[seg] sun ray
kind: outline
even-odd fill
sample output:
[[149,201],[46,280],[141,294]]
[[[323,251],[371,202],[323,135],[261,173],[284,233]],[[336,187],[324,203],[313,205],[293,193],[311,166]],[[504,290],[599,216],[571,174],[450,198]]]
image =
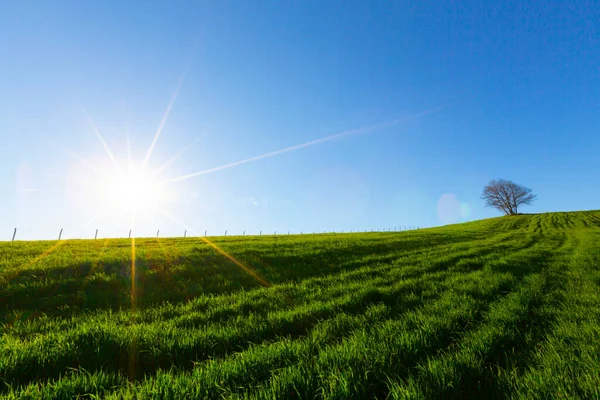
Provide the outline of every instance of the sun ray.
[[136,309],[137,296],[136,277],[136,253],[135,234],[132,234],[131,239],[131,304],[132,310]]
[[170,114],[173,105],[175,101],[179,91],[181,87],[181,80],[177,86],[169,102],[161,120],[158,128],[154,136],[150,146],[146,154],[142,164],[142,168],[145,168],[153,152],[157,142],[160,136]]
[[157,175],[164,170],[182,156],[183,154],[197,143],[198,143],[201,138],[200,137],[194,140],[194,141],[184,148],[170,159],[161,166],[152,172],[152,176],[156,176]]
[[359,135],[393,126],[406,121],[419,118],[442,110],[444,107],[440,106],[393,120],[364,127],[357,128],[345,131],[300,144],[267,153],[257,156],[231,163],[170,179],[157,183],[157,185],[161,185],[173,183],[185,180],[202,175],[214,172],[239,166],[245,164],[283,154],[329,141],[352,135]]
[[260,276],[254,271],[250,268],[239,261],[205,237],[200,235],[200,234],[176,218],[166,211],[159,207],[156,207],[157,210],[175,222],[179,224],[187,230],[200,238],[204,242],[210,246],[216,251],[223,256],[232,262],[241,269],[252,277],[264,287],[269,287],[272,285]]
[[173,106],[176,99],[177,98],[189,70],[189,65],[179,79],[175,89],[172,95],[165,111],[162,117],[157,130],[154,135],[153,139],[149,148],[146,154],[142,163],[142,170],[146,167],[155,148],[156,144],[158,140],[161,135],[165,125],[170,115]]
[[[134,312],[137,310],[137,303],[138,299],[137,294],[136,277],[136,255],[135,228],[135,216],[132,216],[132,223],[131,248],[131,311]],[[137,338],[135,335],[130,343],[129,357],[128,374],[129,379],[133,379],[136,374],[136,369],[138,353],[137,346]]]
[[0,276],[7,281],[8,281],[17,276],[23,271],[30,268],[48,256],[55,251],[65,243],[65,241],[57,241],[57,242],[40,254],[30,261],[14,270],[10,270]]
[[136,310],[137,301],[136,270],[136,247],[135,236],[136,238],[135,231],[135,213],[131,220],[132,231],[130,241],[131,239],[131,301],[131,307],[132,311]]
[[127,154],[128,166],[128,170],[131,170],[133,163],[132,158],[131,143],[129,131],[126,131],[126,146]]
[[82,157],[80,156],[76,153],[69,150],[63,146],[56,142],[53,142],[53,144],[66,153],[78,161],[84,166],[91,170],[99,175],[106,176],[106,172],[102,170],[86,160]]
[[94,132],[102,144],[103,147],[109,157],[115,168],[119,167],[119,164],[110,148],[104,138],[101,134],[93,120],[82,104],[81,109],[86,116],[94,131]]
[[87,227],[92,224],[92,223],[97,221],[102,217],[104,216],[104,213],[100,214],[98,214],[93,217],[83,224],[82,223],[82,227]]
[[172,107],[191,68],[193,59],[194,59],[199,40],[199,34],[197,34],[190,51],[188,60],[180,77],[162,118],[148,150],[142,164],[142,169],[145,169],[155,148],[156,144],[169,117]]
[[82,179],[70,176],[66,176],[62,178],[62,179],[67,182],[71,182],[79,184],[83,186],[85,186],[95,188],[101,188],[102,186],[101,184],[90,179]]
[[173,268],[173,253],[172,248],[170,245],[168,249],[167,248],[162,242],[162,238],[156,237],[155,240],[158,245],[165,256],[166,264],[170,270],[171,269]]

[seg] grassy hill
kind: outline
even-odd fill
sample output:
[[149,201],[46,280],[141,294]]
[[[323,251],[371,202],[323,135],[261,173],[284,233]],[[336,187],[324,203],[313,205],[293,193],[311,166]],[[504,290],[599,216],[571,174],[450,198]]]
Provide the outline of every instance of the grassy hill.
[[211,238],[210,244],[199,238],[173,239],[136,239],[134,249],[130,240],[56,241],[0,243],[0,398],[70,398],[80,394],[112,398],[339,398],[600,398],[600,211],[511,216],[411,232]]

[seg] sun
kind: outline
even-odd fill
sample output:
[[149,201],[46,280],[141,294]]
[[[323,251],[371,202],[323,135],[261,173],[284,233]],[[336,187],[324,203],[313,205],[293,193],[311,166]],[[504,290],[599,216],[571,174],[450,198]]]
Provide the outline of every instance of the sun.
[[164,192],[154,179],[154,174],[144,170],[140,165],[129,165],[131,166],[112,168],[100,181],[97,192],[98,200],[102,203],[108,213],[124,216],[130,216],[147,214],[152,212],[156,209],[163,199]]
[[82,158],[80,160],[86,168],[77,167],[72,169],[71,180],[77,185],[72,187],[71,197],[79,209],[90,215],[84,226],[98,220],[109,221],[126,221],[133,228],[134,221],[141,223],[153,221],[157,215],[163,212],[165,207],[175,198],[175,194],[170,186],[158,184],[162,174],[155,169],[145,168],[143,163],[136,163],[131,160],[121,160],[114,158],[115,163],[97,162],[89,162]]

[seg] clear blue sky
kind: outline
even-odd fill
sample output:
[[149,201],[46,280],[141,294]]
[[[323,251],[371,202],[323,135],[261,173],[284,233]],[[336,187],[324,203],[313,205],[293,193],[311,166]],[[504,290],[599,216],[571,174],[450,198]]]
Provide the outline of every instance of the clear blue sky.
[[[430,226],[495,216],[498,212],[485,208],[480,196],[483,186],[492,178],[509,179],[532,188],[540,199],[524,212],[600,209],[600,80],[600,7],[592,2],[425,1],[403,2],[328,1],[147,2],[12,1],[0,3],[0,240],[9,240],[15,226],[21,239],[52,239],[62,227],[66,238],[99,236],[126,236],[132,223],[120,213],[100,215],[101,197],[86,185],[96,176],[89,164],[105,172],[112,168],[108,155],[83,110],[87,111],[119,164],[126,164],[128,136],[134,164],[142,162],[174,92],[178,93],[148,163],[149,170],[158,168],[190,143],[194,145],[160,174],[161,181],[231,163],[361,127],[377,125],[434,109],[431,113],[269,157],[162,186],[160,207],[196,231],[239,233],[360,230],[415,225]],[[149,212],[136,219],[136,235],[181,236],[184,228],[161,213]]]

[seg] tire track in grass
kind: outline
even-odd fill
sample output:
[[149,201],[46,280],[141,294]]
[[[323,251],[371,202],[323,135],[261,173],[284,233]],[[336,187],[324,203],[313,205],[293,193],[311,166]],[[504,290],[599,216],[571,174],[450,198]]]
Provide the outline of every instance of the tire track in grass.
[[[19,299],[19,303],[11,302],[10,310],[21,312],[41,312],[55,314],[59,316],[63,314],[70,315],[92,309],[111,309],[116,310],[120,307],[129,307],[130,297],[128,293],[130,283],[128,278],[119,276],[119,272],[130,263],[129,259],[114,258],[114,254],[104,268],[108,274],[107,279],[94,279],[87,282],[73,277],[73,272],[83,268],[85,276],[91,270],[91,265],[70,265],[66,267],[59,266],[39,272],[47,278],[43,280],[37,279],[33,282],[17,286],[11,285],[3,287],[0,298],[0,305],[3,299]],[[410,252],[428,247],[425,241],[409,242],[407,246],[402,240],[397,243],[405,244],[402,248]],[[155,247],[157,251],[166,254],[166,248],[162,244],[158,247],[152,238],[146,245]],[[70,304],[68,313],[57,312],[56,307],[60,304]],[[141,278],[146,278],[142,266],[147,264],[146,260],[141,259],[139,262]],[[86,282],[88,286],[88,293],[81,298],[80,293],[82,286]],[[361,252],[373,253],[368,245],[356,247]],[[339,251],[338,257],[346,253],[352,254],[351,249],[345,248]],[[121,293],[117,298],[107,296],[107,291]],[[57,288],[60,288],[60,292],[63,297],[60,302],[56,301]],[[446,243],[450,241],[442,237],[434,242]],[[390,248],[390,246],[380,244],[375,248]],[[143,303],[146,307],[158,303],[152,300],[150,304]],[[143,282],[139,284],[146,286],[152,282]],[[354,266],[344,266],[344,271]],[[40,297],[45,297],[47,301],[40,301]],[[94,296],[98,291],[102,296]],[[35,292],[35,296],[30,296],[31,292]],[[85,297],[91,297],[86,302]],[[30,272],[23,272],[23,274],[30,274]],[[398,247],[393,244],[391,248]],[[168,275],[171,279],[175,276]],[[75,275],[80,275],[78,271]],[[178,300],[182,300],[180,295]]]
[[[304,392],[300,390],[296,387],[295,392],[299,395],[300,395],[306,392]],[[474,285],[473,289],[475,293],[477,290],[477,286],[479,285]],[[502,292],[502,289],[506,289],[508,287],[502,287],[499,289],[501,289],[499,293]],[[298,374],[298,376],[305,376],[305,373],[300,373],[302,374]],[[238,383],[237,387],[242,386],[242,383]],[[512,278],[509,278],[510,282],[513,282]],[[282,392],[277,392],[280,393],[278,394],[283,396]],[[212,393],[211,395],[216,395],[216,393]],[[272,395],[276,398],[278,396],[274,395]],[[498,276],[500,276],[499,273]],[[308,395],[309,397],[311,396],[309,395]],[[294,374],[293,372],[292,375]],[[451,290],[450,288],[449,290]],[[445,293],[447,293],[446,291]],[[444,336],[443,334],[442,336]],[[229,395],[228,393],[227,395]],[[325,375],[325,372],[324,373]],[[288,393],[289,395],[289,392]]]
[[[408,249],[394,245],[401,242],[395,242],[390,244],[389,249],[395,252],[374,258],[372,253],[365,257],[362,252],[354,257],[348,262],[342,264],[343,270],[337,272],[341,272],[356,268],[354,266],[363,267],[366,261],[370,263],[377,262],[390,262],[396,259],[400,253],[404,256],[410,255],[413,257],[430,251],[432,247],[437,249],[446,248],[453,248],[465,245],[472,246],[491,239],[488,237],[474,238],[470,236],[462,238],[459,240],[448,240],[453,236],[449,235],[441,235],[433,241],[429,237],[425,237],[419,241],[420,246],[414,246]],[[501,237],[500,240],[505,240],[510,239],[509,237]],[[494,240],[499,235],[495,235]]]
[[589,217],[589,220],[593,221],[594,227],[600,227],[600,215],[597,214],[599,213],[595,213],[594,215]]
[[[320,391],[325,379],[336,371],[331,369],[331,365],[337,365],[338,370],[349,362],[358,365],[364,362],[364,356],[376,355],[383,342],[393,346],[398,341],[405,343],[403,347],[411,356],[420,352],[417,344],[424,344],[456,328],[456,324],[469,317],[481,304],[464,296],[457,295],[451,288],[442,294],[443,300],[426,304],[417,310],[410,311],[400,320],[394,319],[373,325],[367,322],[339,342],[324,346],[322,334],[317,334],[298,340],[285,339],[277,342],[253,346],[246,351],[221,360],[208,361],[198,365],[190,374],[171,376],[161,372],[130,388],[124,388],[112,394],[114,398],[125,398],[134,394],[146,398],[201,398],[205,396],[212,398],[242,396],[254,394],[261,398],[288,398],[293,391],[300,398],[311,397]],[[397,360],[397,352],[385,355],[377,361],[378,366],[387,363],[389,356]],[[335,359],[338,354],[346,361]],[[266,388],[261,382],[271,383]],[[512,279],[505,277],[508,285]],[[254,387],[250,394],[245,391]],[[468,279],[461,274],[458,278]]]
[[[269,298],[265,297],[257,302],[256,294],[265,293],[274,293],[271,289],[269,292],[260,292],[244,294],[237,296],[236,304],[215,309],[208,309],[206,313],[199,314],[195,313],[191,307],[182,307],[179,313],[180,317],[174,317],[172,311],[169,317],[172,322],[176,323],[179,319],[184,323],[179,327],[199,327],[210,322],[218,322],[227,315],[229,317],[250,315],[257,312],[262,309],[269,310],[265,301],[279,303],[278,309],[285,309],[285,302],[279,299],[272,297]],[[310,288],[294,288],[303,290],[296,294],[296,297],[303,300],[300,305],[309,304],[314,301],[326,302],[330,302],[334,300],[332,289],[325,293],[319,293],[317,297],[306,295],[315,289]],[[394,284],[394,281],[386,282],[380,279],[407,280],[406,274],[398,274],[398,270],[392,270],[384,277],[379,276],[373,283],[381,288],[387,284]],[[55,320],[48,320],[48,325],[46,331],[56,332],[74,325],[79,325],[87,320],[78,321],[76,320],[68,321],[63,321],[63,325],[58,325]],[[126,316],[119,317],[108,314],[105,318],[99,317],[87,322],[102,325],[105,321],[110,319],[111,324]],[[25,340],[30,334],[40,334],[42,330],[24,332],[21,330],[11,334],[11,337],[20,337]],[[352,289],[347,287],[337,293],[342,296]],[[441,279],[436,275],[428,275],[429,281]],[[165,319],[163,313],[158,313],[156,319]],[[127,323],[134,322],[129,320],[134,316],[127,314]],[[27,327],[32,324],[21,324],[20,327]],[[357,285],[357,289],[361,289],[357,282],[352,283]],[[464,262],[456,265],[465,266]],[[145,318],[141,318],[138,322],[142,322]],[[364,284],[364,278],[359,284]],[[421,271],[422,274],[427,271]],[[393,271],[393,275],[389,274]]]
[[[36,305],[35,312],[48,312],[57,317],[63,315],[67,315],[71,316],[80,312],[85,312],[91,308],[105,309],[108,308],[116,309],[129,301],[129,297],[126,290],[120,290],[122,285],[116,280],[98,280],[94,275],[93,280],[87,282],[90,289],[89,293],[80,293],[82,288],[78,288],[79,281],[71,279],[71,287],[64,285],[69,283],[64,280],[60,281],[62,297],[59,302],[56,301],[59,297],[53,297],[51,302],[45,301],[40,302],[39,296],[46,289],[53,293],[56,289],[57,281],[48,282],[46,286],[35,288],[36,297],[31,299],[29,306]],[[20,298],[23,305],[28,293],[35,289],[31,287],[23,287],[21,292],[11,292],[9,298]],[[107,296],[106,293],[100,294],[99,290],[104,292],[108,291],[121,293],[119,297]],[[69,308],[64,310],[53,310],[59,304],[69,304]],[[146,245],[158,248],[152,238]],[[436,240],[436,242],[448,242],[442,236],[442,239]],[[63,293],[71,293],[71,297],[75,296],[78,298],[70,298]],[[58,272],[68,270],[63,268],[58,268]],[[422,248],[420,240],[416,247]],[[457,243],[462,243],[464,238],[459,241],[454,241]],[[53,268],[53,274],[56,275],[56,268]],[[25,309],[21,312],[28,312],[32,310]],[[410,250],[415,246],[409,246]],[[117,269],[122,268],[117,265]],[[60,272],[58,277],[62,276]],[[119,261],[116,263],[120,265]]]
[[[339,393],[335,391],[340,389],[340,385],[336,382],[336,389],[328,393],[326,397],[337,398],[355,398],[369,395],[376,394],[382,398],[387,395],[387,391],[385,381],[381,376],[389,366],[386,367],[384,362],[380,376],[375,378],[376,383],[370,382],[360,373],[353,374],[346,371],[338,375],[343,376],[351,376],[355,379],[351,385],[348,381],[341,385],[343,390]],[[443,339],[439,342],[437,346],[432,346],[424,351],[420,355],[408,353],[405,357],[404,369],[399,371],[397,368],[390,368],[396,377],[406,376],[411,368],[417,365],[418,361],[426,356],[439,351],[457,340],[464,334],[463,328],[459,328],[453,335],[448,331],[444,331],[440,335]],[[464,325],[468,327],[476,325],[489,303],[484,301],[480,306],[477,316]],[[491,302],[498,298],[503,298],[507,293],[501,286],[497,288],[496,293],[491,294],[486,298]],[[310,397],[314,394],[299,390],[298,385],[290,384],[286,389],[294,390],[298,393]],[[477,296],[479,289],[477,286],[473,286],[470,290],[466,290],[465,293]],[[368,357],[377,357],[373,354],[364,354],[363,360],[368,360],[369,365],[373,366],[373,359]],[[351,362],[347,365],[356,365],[361,361],[359,356]],[[361,390],[356,388],[356,382],[362,381],[364,385]],[[368,366],[364,366],[364,374],[368,373]],[[298,377],[303,376],[303,374],[290,373]],[[532,260],[523,260],[523,264],[527,263]],[[282,394],[284,392],[280,391],[276,393]],[[386,338],[378,338],[382,341]],[[462,326],[459,322],[458,326]]]
[[[446,262],[443,262],[439,265],[443,265],[446,266],[448,261],[446,258]],[[475,254],[475,256],[481,256],[481,254]],[[462,258],[464,261],[464,256],[463,257],[459,257],[457,258]],[[85,343],[81,343],[82,346]],[[115,353],[113,352],[115,351],[111,352],[111,353]],[[435,264],[434,265],[435,267]]]
[[65,374],[63,379],[49,382],[43,385],[39,384],[31,384],[24,388],[11,388],[2,398],[6,400],[27,399],[42,399],[46,400],[82,398],[102,398],[103,395],[114,391],[116,387],[125,386],[128,384],[126,377],[112,372],[107,372],[101,371],[92,374],[85,371],[72,371]]
[[[296,363],[272,374],[270,379],[250,393],[250,398],[284,398],[295,392],[300,398],[310,398],[314,396],[321,396],[329,398],[362,398],[376,394],[381,390],[384,375],[392,371],[397,374],[406,373],[412,364],[427,354],[445,347],[452,338],[451,334],[478,317],[486,303],[469,296],[464,296],[449,288],[438,301],[428,303],[419,309],[408,313],[401,319],[391,319],[376,325],[364,327],[354,332],[339,343],[322,347],[313,358],[303,357]],[[503,277],[497,282],[490,282],[489,293],[508,287],[513,280],[507,277]],[[473,280],[480,289],[484,286],[480,279],[481,272],[475,272],[473,276],[458,276],[454,285],[458,286],[461,280]],[[223,394],[227,396],[236,394],[243,398],[247,393],[233,390]]]
[[415,374],[416,378],[410,381],[408,386],[390,387],[391,398],[429,398],[433,396],[440,396],[444,398],[504,398],[507,394],[498,383],[497,377],[502,371],[520,364],[526,363],[526,359],[518,359],[526,355],[526,348],[540,341],[552,322],[553,314],[544,311],[537,297],[544,288],[543,280],[538,276],[528,277],[522,292],[505,299],[501,305],[490,312],[482,326],[463,339],[458,346],[460,350],[449,355],[430,359],[423,363]]
[[[172,379],[177,379],[177,382],[181,383],[181,382],[185,383],[187,381],[183,380],[179,380],[180,378],[181,377],[177,375],[172,377],[174,378]],[[162,373],[160,373],[156,376],[164,378],[164,374],[163,376]],[[468,267],[469,265],[468,261],[464,264]],[[295,343],[299,341],[298,340],[294,341],[291,342]],[[225,383],[220,383],[222,387]],[[242,353],[245,354],[247,354],[247,352]],[[227,357],[228,360],[231,357]],[[169,381],[172,383],[173,383],[173,381]],[[188,380],[188,384],[190,383]],[[328,320],[331,321],[331,320],[332,319]],[[278,341],[277,343],[279,343]],[[165,382],[167,382],[166,380]],[[342,325],[343,327],[343,324]]]
[[567,242],[561,241],[541,253],[535,261],[540,272],[525,275],[523,282],[518,291],[512,293],[493,306],[481,325],[467,335],[462,340],[439,357],[431,357],[417,367],[408,383],[391,379],[389,383],[390,398],[429,398],[433,396],[447,398],[506,398],[510,390],[500,383],[499,377],[523,369],[530,362],[533,349],[542,342],[554,323],[560,298],[559,292],[564,289],[564,282],[559,274],[548,273],[551,265],[561,261],[555,254],[555,249],[564,247]]
[[[211,334],[195,335],[197,341],[180,345],[179,351],[172,347],[168,347],[156,354],[156,335],[147,337],[140,333],[140,329],[118,330],[114,326],[78,328],[73,333],[49,335],[26,346],[13,346],[13,356],[4,357],[6,364],[0,362],[0,369],[3,373],[4,379],[14,384],[22,384],[35,380],[55,377],[62,371],[72,368],[83,368],[89,371],[99,370],[105,368],[122,371],[129,356],[129,342],[136,337],[138,349],[142,350],[138,356],[137,370],[151,373],[160,368],[168,368],[172,366],[185,369],[191,367],[193,359],[197,361],[210,357],[225,355],[230,351],[239,350],[251,345],[256,341],[272,340],[284,335],[295,337],[305,336],[319,320],[328,318],[340,312],[351,312],[377,302],[388,303],[398,306],[403,310],[409,309],[418,305],[428,297],[418,298],[418,294],[422,295],[425,285],[445,279],[447,274],[439,274],[438,278],[428,275],[423,279],[404,280],[405,284],[394,288],[390,293],[384,294],[385,287],[365,290],[345,299],[341,304],[336,304],[334,298],[325,303],[313,302],[310,309],[301,307],[289,315],[284,311],[280,312],[282,318],[271,319],[271,324],[264,318],[252,317],[224,326],[206,327]],[[163,323],[162,336],[176,343],[178,337],[187,333],[179,326],[166,327]],[[40,350],[49,348],[53,350],[44,354],[44,362],[40,363]],[[402,294],[411,294],[409,301],[402,301]],[[103,362],[98,359],[98,355],[104,355]],[[194,337],[193,333],[188,331],[188,337]],[[177,329],[172,337],[173,328]]]
[[542,225],[540,216],[534,216],[530,224],[535,224],[533,228],[533,233],[543,233]]
[[[52,321],[52,331],[56,326],[56,324],[62,322],[63,326],[67,327],[77,322],[73,315],[67,321],[60,318],[54,318]],[[331,280],[339,281],[340,275],[329,275],[319,278],[315,282]],[[221,299],[229,297],[236,297],[238,296],[224,295],[218,296],[208,295],[213,304]],[[403,262],[411,262],[411,257],[415,257],[418,255],[423,255],[423,253],[410,253],[407,257],[401,258]],[[447,252],[449,250],[447,248],[436,250],[436,253],[429,252],[426,256],[430,257],[435,256],[443,252]],[[206,302],[207,297],[202,297],[194,300],[194,303],[199,303],[206,304],[205,308],[209,308],[207,300]],[[371,267],[367,266],[358,271],[360,275],[370,271]],[[171,318],[171,315],[159,315],[157,318],[162,320],[166,318]],[[231,311],[232,314],[241,312],[244,313],[244,310],[235,309]],[[252,291],[248,292],[244,292],[245,297],[251,296]],[[127,312],[127,320],[130,321],[132,316]],[[146,314],[153,312],[154,308],[150,308],[148,312],[143,312]],[[196,311],[194,310],[187,309],[181,312]],[[393,265],[389,267],[397,268],[399,265]],[[35,332],[36,333],[42,333],[42,330]],[[136,320],[141,315],[136,315]],[[15,332],[14,328],[11,332]],[[305,282],[309,282],[307,279]]]
[[[571,257],[565,259],[564,275],[565,287],[564,300],[557,314],[557,320],[545,341],[533,349],[530,363],[520,376],[508,375],[502,376],[501,384],[509,390],[513,391],[515,399],[533,398],[538,399],[554,397],[596,399],[600,399],[600,329],[598,325],[600,318],[600,291],[598,287],[600,255],[597,245],[600,235],[579,235],[582,239],[580,245]],[[555,371],[562,371],[559,376]]]
[[[339,297],[343,297],[353,290],[358,290],[370,281],[380,289],[392,286],[399,282],[403,282],[428,273],[428,281],[438,281],[442,275],[435,273],[449,269],[452,265],[456,265],[463,269],[467,267],[475,268],[483,263],[480,259],[485,258],[485,255],[493,255],[494,251],[484,253],[477,253],[474,261],[469,262],[469,258],[464,257],[468,254],[472,256],[471,252],[461,254],[450,259],[446,258],[432,263],[429,268],[423,268],[417,267],[409,273],[404,272],[405,268],[399,270],[396,266],[391,267],[385,266],[378,269],[376,275],[373,268],[367,269],[364,274],[360,271],[353,271],[344,276],[337,276],[335,282],[329,277],[327,281],[334,282],[339,289],[329,287],[323,292],[323,286],[314,282],[312,286],[302,285],[293,289],[301,289],[294,294],[288,290],[287,297],[295,297],[294,306],[300,306],[323,301],[330,302]],[[267,314],[268,308],[262,310],[248,301],[245,308],[231,307],[215,310],[206,314],[200,314],[193,318],[185,317],[180,317],[183,323],[182,327],[190,327],[201,326],[206,323],[218,320],[227,320],[223,317],[239,316],[254,313]],[[356,285],[356,288],[350,287],[346,285]],[[344,284],[340,284],[342,279]],[[290,285],[288,289],[292,289]]]
[[[403,265],[401,271],[404,278],[411,278],[420,275],[425,272],[431,272],[444,270],[462,261],[466,263],[467,259],[485,258],[486,256],[504,251],[508,251],[512,252],[527,249],[535,244],[536,239],[532,237],[525,237],[526,240],[517,243],[519,245],[512,245],[504,243],[494,247],[494,242],[481,243],[481,245],[476,247],[471,246],[459,253],[449,253],[446,248],[435,252],[435,256],[443,255],[437,259],[432,259],[432,254],[424,254],[429,256],[420,262],[416,263],[412,261],[412,257],[407,257],[402,259]],[[336,282],[343,278],[348,278],[354,276],[357,281],[362,281],[365,274],[375,274],[381,271],[387,271],[396,270],[401,267],[397,264],[392,264],[379,267],[366,266],[358,270],[353,271],[323,278],[313,278],[302,283],[304,286],[313,283],[320,285],[326,282]],[[409,266],[405,264],[414,264]]]
[[[506,237],[499,240],[487,241],[476,247],[471,246],[464,249],[438,248],[432,251],[415,253],[410,253],[398,258],[396,263],[375,267],[368,265],[356,270],[315,278],[310,278],[302,282],[300,286],[285,284],[269,289],[270,293],[283,290],[289,293],[292,288],[296,293],[294,301],[295,305],[299,300],[301,304],[310,302],[313,298],[311,292],[319,295],[323,286],[333,284],[338,285],[341,279],[345,279],[348,284],[354,281],[364,282],[365,277],[375,277],[391,271],[401,269],[403,278],[411,278],[429,271],[429,267],[434,267],[438,270],[442,270],[451,265],[457,258],[461,259],[473,253],[482,256],[495,252],[511,250],[511,246],[506,244]],[[221,321],[252,313],[268,311],[269,307],[265,304],[251,304],[256,292],[261,296],[265,291],[259,290],[216,296],[212,295],[198,298],[182,307],[177,307],[180,315],[198,314],[197,311],[204,311],[203,316],[199,317],[198,324]],[[132,316],[129,311],[115,314],[108,312],[114,322],[122,320],[127,324],[137,321],[146,322],[176,318],[176,310],[168,306],[169,311],[156,313],[154,307]],[[56,318],[51,319],[46,318],[52,326],[45,328],[41,322],[38,330],[26,330],[27,334],[39,334],[49,332],[55,332],[57,328],[68,328],[81,322],[79,318],[72,316],[68,319]],[[25,333],[16,328],[25,327],[21,324],[12,327],[10,334],[24,337]],[[413,262],[416,256],[424,256],[426,260],[419,263]],[[442,254],[446,257],[452,257],[441,260],[431,259]],[[231,306],[220,304],[230,298]],[[492,249],[494,243],[502,243],[503,247],[497,246]],[[339,295],[344,295],[345,290],[341,290]],[[242,298],[242,308],[238,305]],[[332,297],[333,293],[329,292],[327,296]],[[149,319],[147,315],[155,315]],[[485,253],[479,249],[486,249]],[[456,250],[463,250],[459,254]],[[455,250],[453,255],[450,250]],[[33,325],[28,323],[26,327]],[[275,303],[281,304],[280,300]],[[424,262],[428,267],[423,266]]]
[[[363,314],[355,315],[350,315],[342,313],[337,313],[331,318],[319,322],[311,332],[311,336],[318,336],[319,345],[340,340],[346,331],[368,324],[375,324],[383,318],[388,318],[399,312],[407,311],[404,303],[396,301],[393,308],[386,305],[380,296],[376,296],[378,301],[367,306]],[[275,346],[282,341],[285,342],[293,339],[288,337],[275,342]],[[413,296],[413,301],[421,301],[420,296]],[[368,298],[371,293],[367,290],[366,293]],[[359,304],[361,299],[357,299]],[[237,353],[241,355],[246,353]],[[434,290],[433,294],[437,293]],[[257,345],[250,345],[254,347]]]
[[[60,341],[70,344],[71,351],[78,349],[89,349],[102,348],[100,353],[109,355],[120,354],[127,354],[129,346],[126,345],[127,340],[119,337],[127,334],[118,335],[118,332],[112,334],[102,334],[100,343],[93,339],[94,335],[100,334],[100,331],[92,330],[82,336],[78,335],[70,339],[52,337],[49,339],[52,343]],[[32,380],[47,377],[52,377],[52,371],[59,372],[65,369],[67,364],[74,368],[84,368],[91,371],[100,368],[109,368],[111,364],[102,363],[94,367],[94,365],[86,364],[98,357],[96,353],[88,354],[85,353],[75,357],[69,352],[63,351],[54,355],[61,357],[66,360],[76,358],[75,362],[62,361],[56,360],[47,367],[41,369],[37,376],[31,376],[32,371],[25,372],[28,368],[13,366],[11,375],[19,375],[21,383],[26,383],[27,379],[23,382],[23,378],[29,376],[28,380]],[[276,337],[282,333],[294,332],[298,335],[306,334],[311,327],[310,320],[316,321],[320,318],[326,318],[329,314],[327,313],[311,317],[306,315],[299,325],[292,320],[287,327],[284,326],[279,329],[269,328],[264,331],[268,332],[267,339]],[[187,356],[176,362],[171,358],[166,360],[164,364],[156,362],[152,365],[140,365],[137,370],[150,372],[161,367],[177,366],[179,367],[189,361],[191,357]],[[214,356],[225,353],[230,346],[221,346],[206,348],[206,346],[201,346],[201,348],[196,350],[189,348],[185,353],[191,355],[195,354],[199,357],[201,354]],[[29,359],[21,357],[20,365],[30,365],[36,359]],[[432,263],[433,267],[448,267],[448,260],[447,258],[439,264]],[[147,359],[154,360],[160,360],[159,354],[152,353],[141,353],[150,355]],[[370,302],[383,300],[372,292]],[[138,339],[138,346],[144,349],[144,341],[142,337],[142,341]],[[240,338],[232,338],[231,341],[237,344]],[[219,343],[218,339],[216,339],[208,342]],[[427,276],[427,279],[431,282],[433,276]],[[23,354],[29,354],[31,353],[23,349]],[[461,254],[461,259],[465,260],[465,254]],[[150,346],[153,340],[146,340]],[[480,257],[480,254],[472,254],[470,255]],[[252,322],[253,326],[260,321]],[[364,298],[358,301],[364,303]],[[407,309],[406,305],[404,305],[403,309]],[[61,365],[65,365],[65,367],[58,367]],[[167,355],[172,352],[167,351]],[[266,339],[263,335],[262,340]],[[143,355],[140,359],[144,360]],[[116,362],[118,365],[123,363]],[[402,279],[407,280],[404,276]],[[353,304],[350,308],[355,307]]]

